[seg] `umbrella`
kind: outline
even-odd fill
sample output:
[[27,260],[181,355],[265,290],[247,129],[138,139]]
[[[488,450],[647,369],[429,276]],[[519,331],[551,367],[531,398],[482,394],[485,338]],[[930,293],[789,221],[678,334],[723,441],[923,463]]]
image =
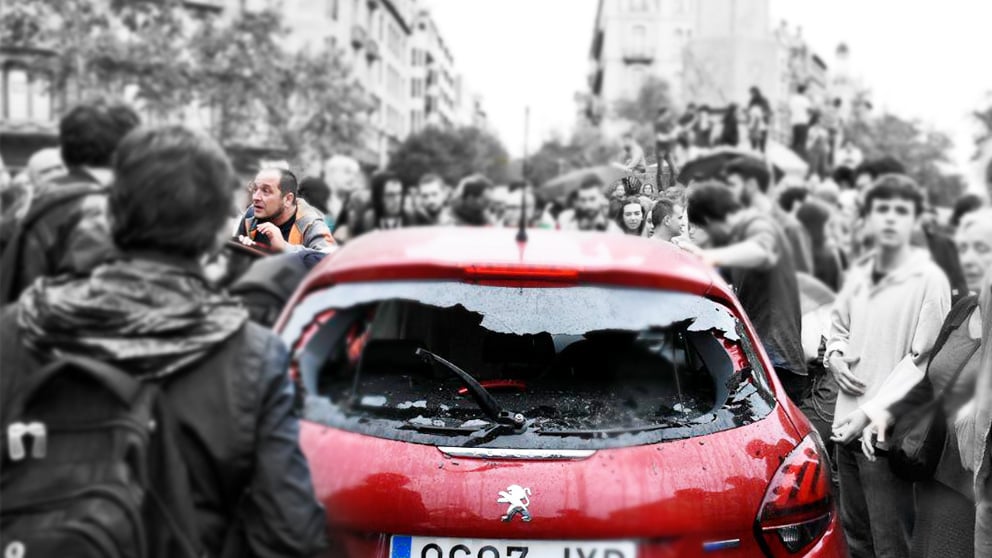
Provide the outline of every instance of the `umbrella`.
[[625,176],[633,175],[644,181],[647,175],[639,173],[629,173],[616,166],[610,165],[602,165],[572,171],[558,176],[544,183],[536,190],[536,194],[543,200],[564,203],[570,194],[577,190],[587,177],[596,176],[603,184],[604,188]]
[[[724,165],[733,159],[742,158],[748,158],[760,160],[759,154],[755,152],[733,147],[720,147],[687,162],[680,170],[677,181],[682,184],[688,184],[691,179],[705,180],[719,177]],[[773,165],[774,181],[778,182],[784,174],[783,170],[777,165]]]
[[805,273],[797,273],[797,281],[799,289],[802,320],[802,330],[801,335],[804,352],[808,360],[815,359],[818,355],[821,336],[828,336],[830,324],[830,313],[836,294],[827,286],[813,277]]

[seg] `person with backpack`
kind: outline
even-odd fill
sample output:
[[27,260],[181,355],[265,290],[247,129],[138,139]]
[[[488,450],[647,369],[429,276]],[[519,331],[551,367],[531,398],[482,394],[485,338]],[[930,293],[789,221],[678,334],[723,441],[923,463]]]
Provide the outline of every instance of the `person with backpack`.
[[101,99],[74,107],[60,120],[59,129],[62,159],[68,171],[40,186],[12,238],[5,246],[0,274],[0,304],[12,303],[35,279],[69,273],[85,274],[113,254],[106,219],[106,193],[113,176],[109,169],[113,154],[120,140],[140,123],[137,114],[126,105]]
[[309,469],[298,443],[299,431],[286,348],[273,332],[250,322],[240,302],[209,287],[199,263],[227,239],[226,215],[234,202],[233,169],[222,149],[208,136],[177,126],[132,131],[120,144],[113,163],[115,179],[108,196],[110,232],[120,254],[83,277],[68,275],[36,282],[0,314],[0,347],[4,356],[0,385],[4,437],[0,480],[4,504],[0,511],[5,555],[54,556],[72,549],[71,556],[208,557],[313,557],[326,547],[325,515],[314,494]]

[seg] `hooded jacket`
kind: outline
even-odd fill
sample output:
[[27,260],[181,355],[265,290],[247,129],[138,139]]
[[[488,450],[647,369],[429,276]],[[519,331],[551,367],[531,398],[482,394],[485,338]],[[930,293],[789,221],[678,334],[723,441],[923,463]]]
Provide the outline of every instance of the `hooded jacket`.
[[276,335],[247,321],[247,313],[232,298],[209,291],[203,278],[187,264],[130,258],[98,266],[88,279],[65,277],[38,281],[0,315],[0,341],[4,362],[0,385],[4,406],[20,381],[60,355],[87,355],[160,386],[178,421],[178,442],[189,472],[202,543],[209,556],[313,556],[325,543],[324,511],[315,500],[308,467],[298,444],[298,421],[293,412],[294,391],[287,375],[288,353]]

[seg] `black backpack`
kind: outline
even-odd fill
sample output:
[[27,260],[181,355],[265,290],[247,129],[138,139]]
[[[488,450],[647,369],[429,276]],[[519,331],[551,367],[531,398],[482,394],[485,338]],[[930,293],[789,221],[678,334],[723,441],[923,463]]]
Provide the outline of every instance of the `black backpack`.
[[178,447],[175,422],[157,385],[139,380],[108,364],[82,357],[62,358],[32,374],[23,376],[12,394],[4,394],[1,485],[3,501],[0,511],[0,545],[3,557],[28,558],[124,558],[192,558],[202,556],[185,462]]

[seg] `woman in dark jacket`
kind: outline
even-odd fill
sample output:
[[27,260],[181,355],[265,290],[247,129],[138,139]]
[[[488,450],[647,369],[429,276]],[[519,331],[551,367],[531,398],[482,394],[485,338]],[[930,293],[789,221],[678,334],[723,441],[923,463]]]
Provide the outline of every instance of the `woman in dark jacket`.
[[738,106],[736,103],[731,103],[725,111],[722,121],[722,127],[718,143],[720,145],[737,146],[740,142]]

